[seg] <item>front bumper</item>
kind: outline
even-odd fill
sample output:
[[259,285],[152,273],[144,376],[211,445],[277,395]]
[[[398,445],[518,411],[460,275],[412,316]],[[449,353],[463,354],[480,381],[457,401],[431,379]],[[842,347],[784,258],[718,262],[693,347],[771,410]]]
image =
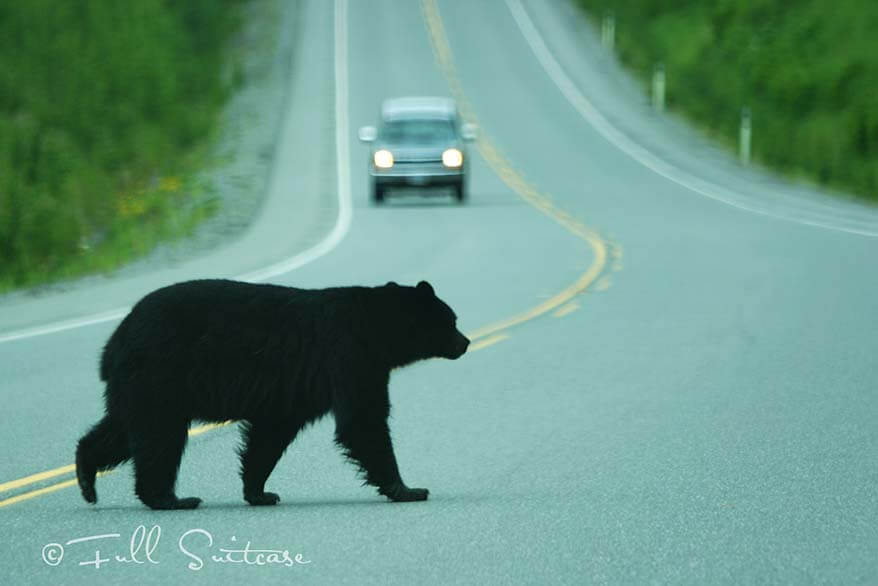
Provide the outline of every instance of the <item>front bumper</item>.
[[370,166],[370,176],[377,185],[404,186],[411,186],[415,187],[459,184],[463,180],[465,173],[465,166],[458,169],[450,169],[441,164],[419,165],[411,165],[403,163],[398,163],[390,169],[379,169]]

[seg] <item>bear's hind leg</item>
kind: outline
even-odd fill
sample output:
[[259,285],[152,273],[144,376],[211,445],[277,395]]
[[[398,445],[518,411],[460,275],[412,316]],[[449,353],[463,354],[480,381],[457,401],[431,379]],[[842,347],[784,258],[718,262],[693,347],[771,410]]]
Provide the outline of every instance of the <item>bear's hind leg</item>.
[[303,426],[302,422],[293,422],[262,419],[242,422],[241,427],[243,443],[239,451],[241,463],[241,474],[243,485],[244,499],[253,506],[276,505],[280,499],[276,493],[263,491],[265,483],[281,456]]
[[94,485],[97,472],[113,468],[130,458],[129,443],[125,429],[107,415],[79,440],[76,451],[76,475],[83,496],[86,501],[93,504],[97,501]]
[[175,482],[188,435],[188,422],[162,423],[153,421],[144,423],[137,429],[129,432],[135,469],[135,492],[142,502],[153,509],[195,509],[202,500],[194,497],[178,499],[174,492]]

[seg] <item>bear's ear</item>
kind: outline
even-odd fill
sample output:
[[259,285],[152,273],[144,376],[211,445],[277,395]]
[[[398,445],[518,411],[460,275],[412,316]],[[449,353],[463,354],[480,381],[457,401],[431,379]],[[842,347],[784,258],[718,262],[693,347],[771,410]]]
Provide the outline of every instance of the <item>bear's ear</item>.
[[397,287],[399,286],[396,282],[392,281],[390,281],[384,286],[389,287]]
[[430,295],[435,295],[434,289],[428,282],[424,281],[420,281],[417,285],[417,290]]

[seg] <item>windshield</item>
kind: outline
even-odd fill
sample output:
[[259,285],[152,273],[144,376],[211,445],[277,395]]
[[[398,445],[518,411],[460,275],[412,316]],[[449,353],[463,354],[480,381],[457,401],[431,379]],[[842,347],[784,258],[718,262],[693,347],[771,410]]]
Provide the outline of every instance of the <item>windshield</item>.
[[451,121],[442,119],[409,119],[386,122],[381,129],[380,138],[385,142],[408,144],[427,144],[448,142],[454,140],[454,129]]

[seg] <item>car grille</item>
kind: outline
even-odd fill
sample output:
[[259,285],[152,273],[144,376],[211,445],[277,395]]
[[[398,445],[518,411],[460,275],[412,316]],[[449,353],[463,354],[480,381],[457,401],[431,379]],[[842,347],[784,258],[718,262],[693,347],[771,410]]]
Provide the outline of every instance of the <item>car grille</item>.
[[422,159],[409,159],[395,160],[395,164],[406,165],[415,165],[442,164],[441,158],[424,158]]
[[393,167],[387,171],[393,174],[445,174],[454,173],[457,171],[444,166],[440,160],[432,159],[427,160],[413,160],[395,161]]

